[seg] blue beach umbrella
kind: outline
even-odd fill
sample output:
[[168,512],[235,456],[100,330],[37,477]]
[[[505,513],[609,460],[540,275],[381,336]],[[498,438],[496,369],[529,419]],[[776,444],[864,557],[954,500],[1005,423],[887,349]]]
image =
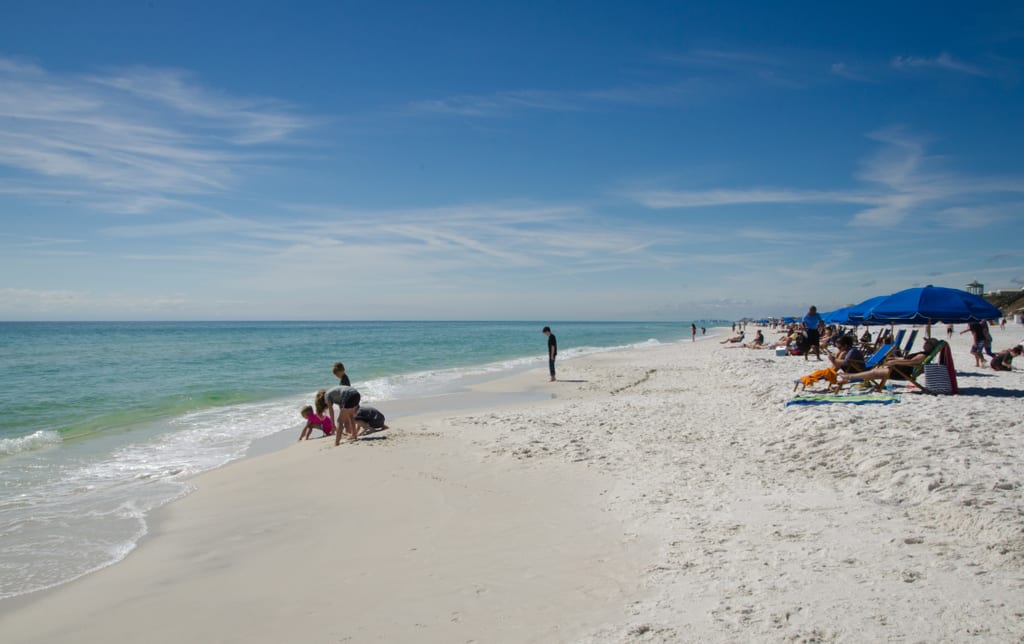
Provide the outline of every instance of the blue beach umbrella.
[[858,325],[870,323],[865,320],[865,314],[877,304],[889,297],[887,294],[870,298],[852,306],[847,308],[847,315],[849,322]]
[[947,323],[967,323],[1001,318],[1000,310],[979,296],[957,289],[929,285],[904,290],[882,298],[872,306],[864,311],[863,317],[869,323],[883,324],[887,323],[902,324],[928,324],[939,321]]
[[828,324],[838,324],[843,325],[851,323],[849,316],[849,309],[852,307],[843,307],[821,314],[821,318]]

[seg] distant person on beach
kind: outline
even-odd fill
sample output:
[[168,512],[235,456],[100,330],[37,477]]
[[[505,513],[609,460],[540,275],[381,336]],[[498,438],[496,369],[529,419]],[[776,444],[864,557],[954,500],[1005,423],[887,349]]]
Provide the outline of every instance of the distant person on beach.
[[733,343],[741,343],[745,336],[744,332],[740,331],[738,335],[726,339],[720,342],[720,344]]
[[818,315],[816,306],[810,306],[808,313],[804,317],[802,321],[805,328],[805,332],[807,344],[807,348],[804,354],[805,361],[812,350],[819,361],[821,360],[820,347],[820,335],[819,328],[824,325],[822,318]]
[[1012,361],[1014,357],[1021,355],[1024,351],[1020,345],[1016,345],[997,354],[992,359],[990,363],[991,367],[997,371],[1012,371]]
[[950,324],[948,324],[946,328],[947,336],[948,339],[952,339],[952,338],[954,331],[954,325]]
[[701,326],[701,334],[702,336],[706,334],[706,327]]
[[758,329],[753,340],[749,343],[744,343],[728,347],[725,348],[727,349],[741,348],[758,349],[766,348],[764,342],[764,336],[760,329]]
[[385,430],[389,428],[385,421],[385,415],[375,408],[370,406],[360,406],[354,417],[356,424],[361,431],[359,435],[364,435]]
[[695,324],[693,322],[691,325],[691,342],[695,342],[697,328]]
[[[358,430],[354,417],[358,409],[361,395],[357,390],[349,386],[339,385],[330,389],[318,391],[315,399],[316,413],[322,415],[326,409],[329,413],[330,419],[335,428],[335,446],[340,444],[342,430],[347,431],[351,440],[356,440],[358,436]],[[334,406],[338,407],[337,416]]]
[[335,362],[332,368],[332,373],[339,378],[339,385],[351,386],[350,380],[346,372],[344,364],[341,362]]
[[550,326],[545,326],[541,331],[547,336],[548,360],[549,365],[550,381],[552,382],[556,381],[555,361],[557,354],[557,345],[556,336],[551,331]]
[[329,415],[320,415],[315,412],[312,406],[306,405],[300,409],[300,414],[307,422],[300,434],[299,441],[308,440],[311,436],[312,429],[315,427],[321,430],[324,436],[329,436],[333,434],[334,430],[333,422]]
[[982,324],[984,332],[984,352],[992,359],[995,355],[992,351],[992,344],[991,327],[987,321],[983,321]]
[[971,355],[975,358],[975,367],[981,367],[985,366],[983,356],[985,345],[985,339],[986,331],[983,325],[978,322],[971,322],[965,330],[961,331],[961,335],[968,332],[972,334],[973,341],[970,351]]

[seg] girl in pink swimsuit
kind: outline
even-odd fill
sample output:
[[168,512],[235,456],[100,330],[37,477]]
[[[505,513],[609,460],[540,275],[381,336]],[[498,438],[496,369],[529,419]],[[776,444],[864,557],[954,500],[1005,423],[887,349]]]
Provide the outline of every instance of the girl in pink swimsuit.
[[319,415],[315,413],[312,406],[307,405],[300,410],[300,414],[307,422],[300,435],[299,441],[310,438],[311,432],[314,427],[322,430],[325,436],[331,436],[334,431],[333,422],[328,414]]

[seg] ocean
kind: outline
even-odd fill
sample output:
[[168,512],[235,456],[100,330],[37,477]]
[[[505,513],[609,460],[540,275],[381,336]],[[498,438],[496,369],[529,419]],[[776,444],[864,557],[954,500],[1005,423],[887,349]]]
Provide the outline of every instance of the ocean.
[[[340,360],[365,401],[388,413],[387,401],[453,394],[471,380],[546,365],[546,343],[541,322],[15,322],[0,324],[0,544],[0,599],[58,585],[124,558],[147,532],[147,513],[191,491],[189,477],[245,456],[256,441],[285,431],[297,435],[304,422],[297,413],[317,389],[337,385],[330,366]],[[689,337],[689,321],[669,323],[550,322],[559,341],[559,360],[616,348],[675,341]]]

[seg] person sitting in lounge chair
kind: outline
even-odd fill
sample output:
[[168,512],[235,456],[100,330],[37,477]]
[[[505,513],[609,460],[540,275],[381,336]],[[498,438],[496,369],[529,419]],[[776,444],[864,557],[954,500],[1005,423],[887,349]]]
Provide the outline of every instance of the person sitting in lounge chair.
[[841,374],[837,380],[837,384],[841,386],[850,382],[864,380],[877,381],[875,388],[878,392],[883,390],[888,379],[901,380],[911,380],[914,376],[915,369],[928,360],[938,346],[940,341],[934,338],[927,338],[924,343],[923,350],[905,357],[889,357],[879,366],[866,371]]
[[738,348],[761,349],[766,348],[764,336],[760,329],[756,333],[754,338],[751,342],[725,347],[728,349]]
[[849,373],[863,371],[865,367],[865,359],[858,347],[854,346],[853,336],[843,335],[837,341],[838,354],[827,353],[832,366],[814,372],[794,381],[794,391],[802,384],[804,389],[821,380],[828,380],[830,387],[836,385],[839,372]]
[[745,336],[744,332],[741,330],[739,334],[730,338],[728,338],[720,342],[720,344],[733,343],[741,343]]

